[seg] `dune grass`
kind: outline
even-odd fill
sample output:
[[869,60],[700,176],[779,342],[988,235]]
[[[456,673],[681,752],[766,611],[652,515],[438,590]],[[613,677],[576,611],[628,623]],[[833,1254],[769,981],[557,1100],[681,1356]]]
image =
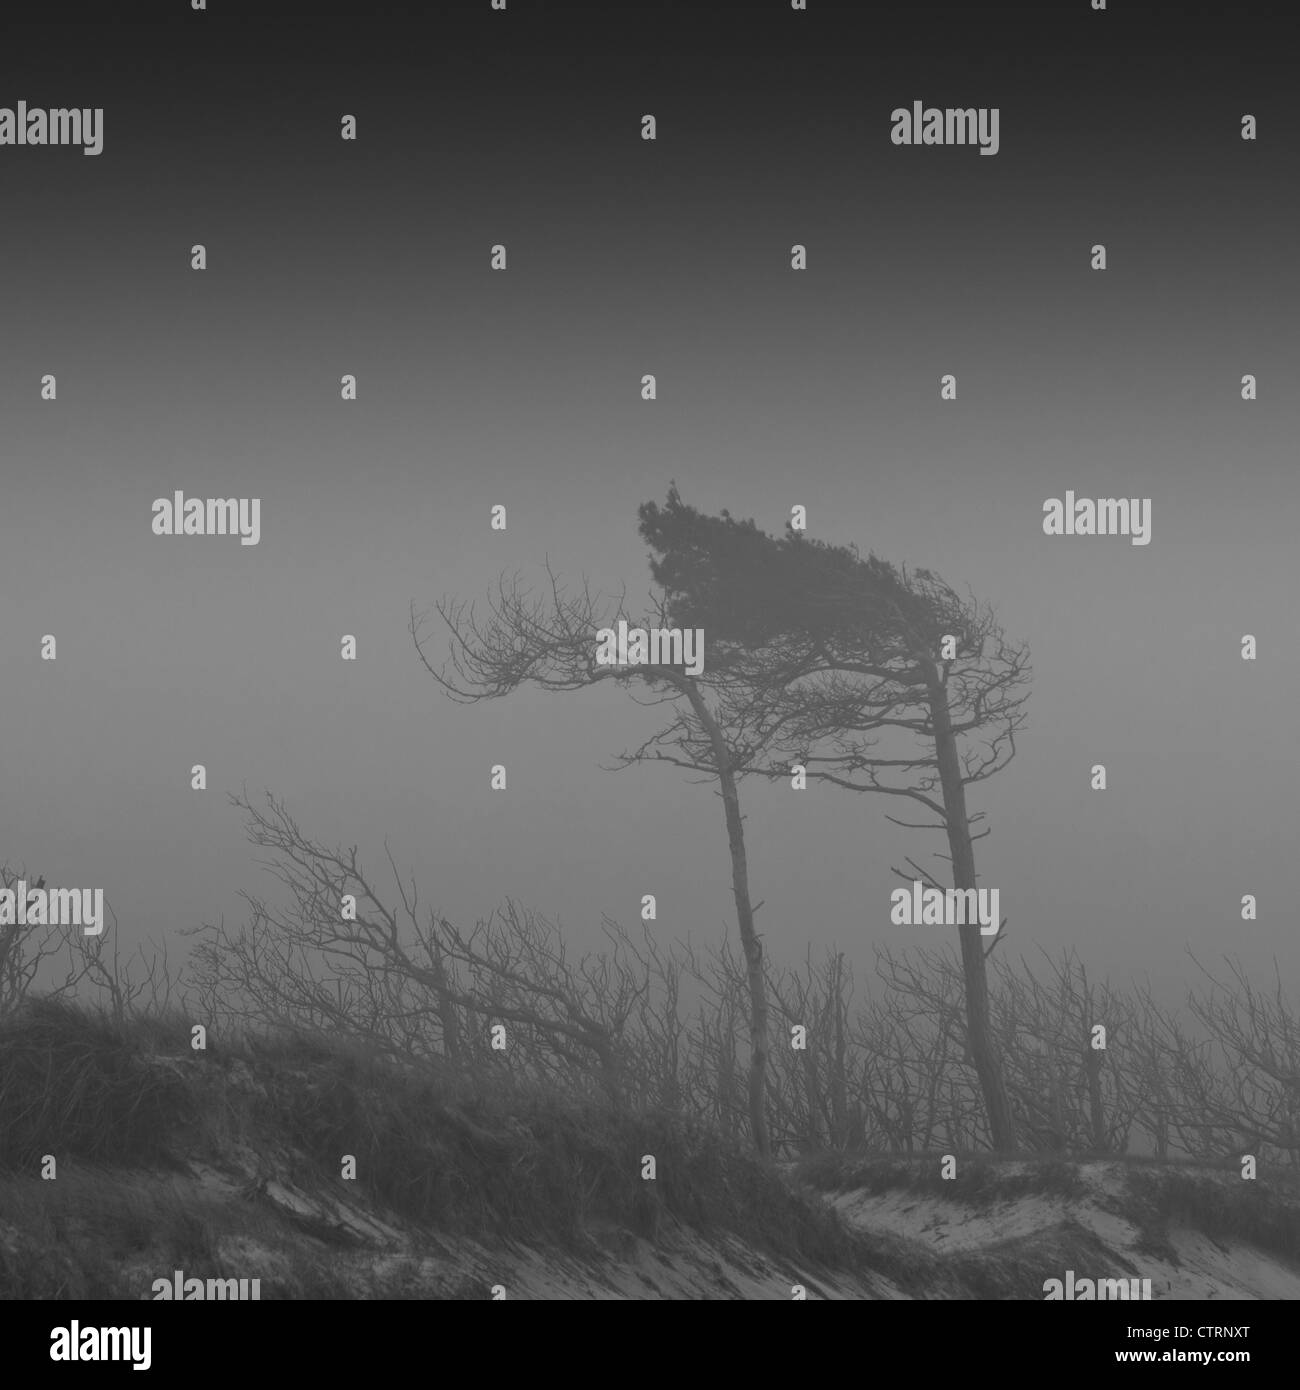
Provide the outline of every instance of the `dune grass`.
[[162,1070],[141,1065],[146,1040],[132,1029],[119,1027],[100,1015],[57,1002],[32,1001],[0,1022],[0,1168],[32,1172],[46,1154],[95,1162],[155,1162],[165,1159],[165,1137],[190,1110],[192,1095],[183,1080]]
[[[216,1235],[258,1225],[253,1215],[178,1197],[165,1181],[133,1179],[130,1170],[183,1171],[189,1158],[220,1165],[222,1154],[256,1155],[261,1173],[346,1202],[364,1195],[378,1215],[413,1229],[483,1241],[530,1241],[581,1253],[595,1228],[614,1226],[655,1242],[677,1222],[705,1234],[727,1232],[772,1255],[833,1269],[860,1270],[874,1266],[870,1244],[852,1236],[825,1205],[790,1185],[776,1167],[673,1115],[610,1108],[610,1104],[536,1092],[523,1095],[508,1084],[400,1064],[357,1045],[316,1037],[249,1037],[192,1051],[188,1023],[178,1017],[118,1022],[68,1005],[37,1002],[0,1021],[0,1248],[4,1223],[24,1233],[24,1248],[48,1247],[50,1255],[23,1274],[0,1264],[0,1288],[22,1298],[37,1289],[104,1297],[113,1265],[148,1246],[155,1263],[184,1269],[212,1263]],[[57,1162],[57,1181],[40,1181],[46,1155]],[[344,1155],[355,1158],[355,1183],[341,1178]],[[80,1250],[76,1271],[57,1252]],[[648,1158],[654,1159],[654,1181],[641,1177]]]

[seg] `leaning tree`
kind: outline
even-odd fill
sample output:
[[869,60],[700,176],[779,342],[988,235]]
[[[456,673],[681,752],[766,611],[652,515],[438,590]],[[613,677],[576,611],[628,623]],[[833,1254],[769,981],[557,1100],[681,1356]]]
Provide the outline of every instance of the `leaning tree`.
[[756,930],[737,779],[762,756],[763,726],[746,716],[739,700],[732,699],[726,721],[709,705],[702,680],[673,665],[611,665],[598,660],[597,633],[628,621],[630,626],[660,627],[666,620],[662,605],[646,619],[629,621],[624,596],[607,599],[594,594],[586,582],[566,592],[548,564],[544,592],[531,591],[517,574],[500,577],[482,612],[466,601],[444,599],[434,606],[450,640],[448,657],[436,666],[428,654],[430,619],[411,610],[410,630],[422,664],[449,696],[466,703],[501,697],[529,683],[548,691],[574,691],[608,681],[643,684],[650,694],[640,702],[670,706],[669,722],[639,748],[618,757],[621,765],[655,760],[702,773],[718,783],[727,827],[733,893],[747,976],[751,1051],[748,1081],[748,1111],[753,1144],[762,1155],[771,1152],[765,1106],[769,1043],[762,943]]
[[[1007,640],[991,609],[961,595],[930,570],[899,567],[851,548],[812,541],[792,529],[779,539],[724,511],[712,517],[684,504],[674,485],[663,508],[651,501],[640,508],[640,531],[653,553],[652,574],[665,593],[665,611],[672,624],[703,628],[715,668],[725,674],[720,710],[725,721],[740,715],[761,733],[758,758],[744,769],[784,779],[796,764],[809,776],[850,790],[906,799],[923,807],[934,819],[918,822],[888,817],[897,824],[944,831],[955,889],[976,888],[974,843],[989,832],[974,829],[984,814],[968,811],[965,789],[1004,768],[1016,751],[1015,737],[1024,720],[1030,673],[1027,647]],[[1015,1147],[1015,1123],[990,1023],[985,950],[978,923],[959,926],[969,1052],[980,1084],[994,1148]],[[934,878],[910,863],[934,887]]]

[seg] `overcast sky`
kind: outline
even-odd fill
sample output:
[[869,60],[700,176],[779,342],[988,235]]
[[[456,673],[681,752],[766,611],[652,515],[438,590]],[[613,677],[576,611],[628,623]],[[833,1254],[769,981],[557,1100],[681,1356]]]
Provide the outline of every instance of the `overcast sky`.
[[[602,912],[634,923],[643,892],[658,895],[658,932],[712,941],[732,919],[726,833],[717,796],[668,767],[605,772],[600,764],[654,732],[657,717],[614,688],[458,708],[422,672],[407,631],[408,604],[483,595],[501,568],[540,569],[644,594],[651,583],[635,509],[677,481],[687,502],[781,530],[795,502],[808,506],[809,534],[933,569],[987,601],[1034,655],[1030,722],[1013,765],[971,796],[994,830],[977,848],[982,883],[998,889],[1016,949],[1075,947],[1096,970],[1173,987],[1192,976],[1185,947],[1296,971],[1297,577],[1295,133],[1283,72],[1221,42],[1211,54],[1105,46],[936,46],[921,18],[887,45],[755,51],[516,51],[482,38],[412,54],[394,33],[299,30],[127,45],[99,69],[36,29],[2,57],[0,104],[104,106],[105,150],[0,149],[7,213],[0,222],[0,627],[4,664],[0,853],[62,885],[104,888],[129,942],[240,914],[239,889],[271,890],[226,793],[272,789],[315,837],[393,853],[442,912],[466,922],[512,895],[594,943]],[[890,826],[882,799],[745,784],[749,862],[770,950],[781,960],[833,941],[866,966],[872,946],[937,935],[889,925],[890,865],[943,848],[939,836]],[[1152,543],[1043,535],[1043,500],[1065,493],[1152,498]],[[913,103],[1000,108],[1000,152],[891,145],[890,110]],[[187,495],[261,498],[261,543],[152,535],[152,500]],[[360,660],[340,661],[341,634],[357,634]],[[342,114],[358,116],[356,144],[338,139]],[[1239,920],[1245,892],[1259,896],[1259,921]],[[1244,112],[1259,117],[1259,141],[1239,139]],[[507,765],[508,791],[488,789],[492,764]],[[1242,634],[1258,636],[1259,661],[1240,660]],[[788,268],[794,242],[808,246],[808,271]],[[659,400],[639,399],[644,372],[657,374]],[[340,400],[341,374],[358,376],[358,400]],[[190,790],[192,764],[207,765],[209,790]],[[507,272],[488,269],[495,242],[508,247]],[[44,633],[58,637],[57,662],[39,660]],[[940,401],[942,374],[957,376],[958,400]],[[1107,765],[1108,790],[1090,790],[1092,764]],[[1245,372],[1258,375],[1259,400],[1241,401]],[[488,529],[496,503],[509,508],[505,534]],[[57,401],[38,399],[45,372],[57,375]],[[208,270],[189,269],[192,244],[207,246]]]

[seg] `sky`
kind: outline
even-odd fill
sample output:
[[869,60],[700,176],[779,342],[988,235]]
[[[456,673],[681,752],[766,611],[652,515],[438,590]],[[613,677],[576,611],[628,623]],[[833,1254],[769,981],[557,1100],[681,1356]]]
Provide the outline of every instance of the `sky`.
[[[1186,951],[1295,976],[1296,630],[1296,118],[1269,24],[1192,8],[1146,30],[1118,14],[1053,29],[1028,9],[916,7],[887,25],[837,29],[834,16],[721,11],[710,28],[666,7],[622,28],[597,12],[434,16],[418,28],[321,5],[282,22],[230,5],[220,15],[18,26],[0,61],[0,105],[104,107],[104,151],[0,148],[7,214],[0,221],[0,641],[4,654],[0,857],[60,884],[104,888],[127,946],[241,914],[240,891],[273,892],[227,794],[275,792],[311,836],[380,862],[386,843],[432,905],[466,923],[514,897],[594,947],[603,913],[634,924],[643,893],[658,897],[657,933],[709,943],[735,922],[722,805],[710,788],[669,767],[605,768],[656,730],[656,715],[613,687],[458,707],[423,672],[406,624],[441,597],[481,598],[503,569],[650,593],[635,509],[677,483],[687,503],[782,530],[794,504],[807,506],[809,535],[932,569],[982,598],[1033,652],[1031,716],[1012,765],[970,795],[994,832],[976,848],[982,884],[999,889],[1012,951],[1074,949],[1095,972],[1176,991],[1196,975]],[[770,954],[784,962],[833,943],[869,970],[872,947],[935,943],[936,929],[890,925],[891,865],[943,848],[938,836],[891,826],[883,798],[744,784],[752,886]],[[999,153],[891,144],[891,110],[913,103],[1000,109]],[[1043,501],[1065,494],[1151,498],[1152,541],[1043,535]],[[153,535],[152,502],[186,495],[261,498],[261,541]],[[1258,921],[1240,920],[1242,894],[1258,896]],[[340,660],[342,634],[357,636],[358,661]]]

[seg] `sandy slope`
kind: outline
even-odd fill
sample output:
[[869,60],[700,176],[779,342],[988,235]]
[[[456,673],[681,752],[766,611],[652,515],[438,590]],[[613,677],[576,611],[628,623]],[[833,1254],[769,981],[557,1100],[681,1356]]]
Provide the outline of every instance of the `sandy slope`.
[[[188,1272],[262,1278],[262,1298],[336,1296],[367,1298],[488,1299],[498,1285],[509,1299],[612,1300],[793,1299],[799,1285],[809,1300],[1043,1298],[1044,1280],[1065,1277],[1150,1279],[1154,1299],[1300,1299],[1300,1263],[1236,1238],[1213,1237],[1190,1220],[1162,1220],[1150,1209],[1150,1184],[1163,1178],[1159,1167],[1134,1168],[1120,1161],[1088,1161],[1072,1165],[1081,1189],[1069,1195],[1036,1189],[1032,1164],[992,1164],[992,1189],[1021,1180],[1026,1189],[1015,1196],[950,1195],[897,1181],[807,1197],[832,1204],[869,1253],[856,1272],[826,1269],[763,1251],[724,1231],[697,1231],[667,1217],[652,1241],[612,1223],[593,1223],[572,1247],[480,1240],[413,1230],[353,1189],[264,1177],[265,1157],[226,1155],[224,1162],[192,1161],[187,1172],[102,1174],[87,1198],[102,1209],[138,1224],[152,1212],[203,1211],[217,1230],[207,1267]],[[120,1263],[118,1297],[148,1298],[153,1279],[172,1272],[147,1248]],[[0,1218],[0,1263],[24,1258],[24,1232]],[[1240,1180],[1223,1170],[1180,1170],[1210,1191]],[[276,1166],[283,1174],[294,1166],[284,1154]],[[1135,1192],[1135,1171],[1148,1186]]]
[[[1129,1167],[1122,1162],[1092,1161],[1076,1165],[1087,1195],[1066,1197],[1045,1192],[975,1204],[897,1188],[874,1195],[859,1189],[835,1193],[830,1200],[856,1231],[890,1234],[939,1256],[958,1256],[966,1268],[971,1262],[1016,1259],[1041,1277],[1064,1279],[1065,1268],[1073,1268],[1077,1277],[1134,1277],[1151,1280],[1152,1299],[1300,1299],[1300,1263],[1260,1249],[1238,1238],[1215,1238],[1183,1222],[1165,1223],[1160,1241],[1153,1242],[1141,1222],[1141,1208],[1131,1192]],[[1210,1186],[1241,1181],[1230,1173],[1199,1169],[1196,1177]],[[1006,1174],[1015,1172],[1016,1164],[1005,1164]],[[1060,1266],[1066,1255],[1074,1262]]]

